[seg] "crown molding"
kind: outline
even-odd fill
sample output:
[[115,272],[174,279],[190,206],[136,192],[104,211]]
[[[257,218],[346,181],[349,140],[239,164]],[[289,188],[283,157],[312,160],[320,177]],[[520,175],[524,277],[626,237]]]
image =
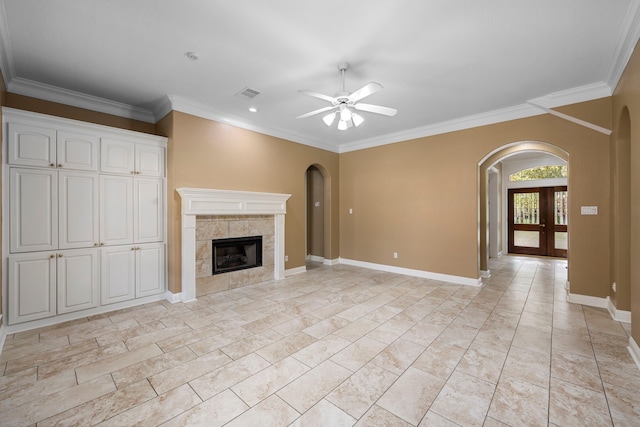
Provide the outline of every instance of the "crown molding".
[[18,77],[12,79],[9,83],[7,87],[8,92],[81,108],[127,118],[151,123],[155,123],[155,118],[151,111],[138,107],[70,90]]
[[9,82],[15,77],[15,69],[13,61],[13,56],[11,46],[9,42],[8,27],[5,10],[4,1],[0,1],[0,70],[2,70],[2,76],[4,80],[5,88],[7,87]]
[[611,96],[613,92],[612,88],[607,82],[599,82],[590,84],[556,92],[540,97],[532,99],[526,102],[547,108],[552,108],[589,101],[606,97]]
[[640,38],[640,0],[631,0],[630,4],[621,27],[620,36],[609,72],[607,81],[609,85],[614,91]]
[[378,137],[341,145],[339,153],[343,153],[353,151],[415,139],[478,127],[523,118],[544,114],[540,109],[525,103],[516,106],[464,117],[408,130],[385,135]]
[[338,152],[337,146],[310,139],[298,134],[280,129],[262,126],[247,122],[243,119],[228,114],[213,110],[207,105],[182,97],[174,95],[167,95],[168,105],[166,100],[162,100],[160,105],[157,110],[160,113],[165,112],[168,106],[172,110],[192,115],[206,119],[228,124],[237,127],[268,135],[332,152]]

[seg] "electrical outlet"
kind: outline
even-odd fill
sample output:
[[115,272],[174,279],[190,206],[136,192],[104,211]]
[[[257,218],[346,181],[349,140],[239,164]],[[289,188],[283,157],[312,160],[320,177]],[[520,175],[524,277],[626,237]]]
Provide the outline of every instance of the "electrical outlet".
[[397,259],[398,257],[398,252],[394,252],[393,255],[393,257]]
[[284,257],[284,261],[287,262],[288,262],[288,255],[285,255]]
[[612,284],[612,288],[613,292],[617,292],[617,287],[616,282],[613,282]]
[[353,214],[353,209],[351,208],[349,208],[349,214]]

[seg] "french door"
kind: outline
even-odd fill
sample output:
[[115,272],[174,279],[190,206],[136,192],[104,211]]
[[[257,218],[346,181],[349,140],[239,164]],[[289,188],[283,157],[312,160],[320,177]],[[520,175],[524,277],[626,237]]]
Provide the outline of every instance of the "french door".
[[558,186],[554,187],[546,187],[515,189],[508,189],[508,245],[509,253],[543,256],[567,257],[568,241],[567,221],[568,215],[567,203],[568,197],[566,186]]

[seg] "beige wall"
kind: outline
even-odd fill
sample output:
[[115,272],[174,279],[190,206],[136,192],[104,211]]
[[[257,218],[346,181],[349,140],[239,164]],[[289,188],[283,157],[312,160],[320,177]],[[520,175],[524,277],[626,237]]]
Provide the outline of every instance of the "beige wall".
[[331,229],[330,258],[337,258],[339,243],[339,234],[337,213],[339,172],[337,154],[178,112],[173,112],[158,123],[158,131],[169,136],[168,159],[168,241],[169,289],[173,292],[181,292],[180,252],[181,248],[180,200],[175,188],[188,187],[283,193],[292,195],[287,204],[287,214],[285,220],[285,253],[289,259],[284,268],[289,269],[304,266],[306,253],[305,242],[305,173],[309,166],[317,164],[323,167],[331,177],[330,187],[325,189],[329,192],[331,204]]
[[[630,308],[632,320],[632,336],[636,343],[640,343],[640,263],[636,261],[640,258],[640,134],[638,130],[640,123],[640,54],[636,45],[636,50],[630,59],[614,93],[613,100],[613,114],[614,132],[612,136],[613,145],[619,150],[623,150],[628,140],[630,161],[628,173],[624,171],[617,176],[621,183],[628,179],[629,203],[629,210],[621,216],[629,215],[629,230],[621,230],[621,235],[626,233],[629,237],[629,251],[628,258],[630,286],[629,291]],[[619,208],[626,210],[624,199]],[[627,258],[627,254],[619,252],[618,256]],[[622,295],[618,294],[616,299],[621,300]],[[626,191],[622,185],[621,192]]]
[[[479,165],[486,156],[506,145],[522,141],[539,141],[551,144],[569,153],[570,231],[569,267],[572,293],[606,297],[609,289],[609,137],[550,115],[543,115],[343,154],[340,158],[341,257],[345,258],[471,278],[479,277]],[[609,114],[602,106],[611,101],[603,100],[584,104],[575,109],[596,117]],[[581,205],[599,205],[599,215],[587,217],[579,215]],[[399,252],[399,259],[393,259],[393,252]],[[348,208],[353,208],[353,215],[348,214]]]

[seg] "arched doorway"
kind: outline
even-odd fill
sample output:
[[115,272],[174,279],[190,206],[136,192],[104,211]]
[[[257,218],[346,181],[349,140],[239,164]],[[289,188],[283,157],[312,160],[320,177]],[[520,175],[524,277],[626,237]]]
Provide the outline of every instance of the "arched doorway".
[[[505,145],[486,155],[478,164],[479,182],[479,256],[480,275],[487,278],[490,274],[488,266],[488,260],[491,253],[506,253],[508,248],[507,193],[504,185],[500,185],[503,166],[501,162],[505,159],[527,155],[524,153],[543,153],[547,155],[554,156],[568,164],[569,158],[568,153],[561,149],[548,143],[533,141],[524,141]],[[492,203],[499,203],[498,208],[492,207]],[[499,249],[490,246],[498,244]]]
[[305,173],[306,197],[306,244],[305,246],[307,262],[324,263],[329,261],[330,244],[329,240],[330,232],[330,178],[328,173],[325,168],[317,164],[309,166]]

